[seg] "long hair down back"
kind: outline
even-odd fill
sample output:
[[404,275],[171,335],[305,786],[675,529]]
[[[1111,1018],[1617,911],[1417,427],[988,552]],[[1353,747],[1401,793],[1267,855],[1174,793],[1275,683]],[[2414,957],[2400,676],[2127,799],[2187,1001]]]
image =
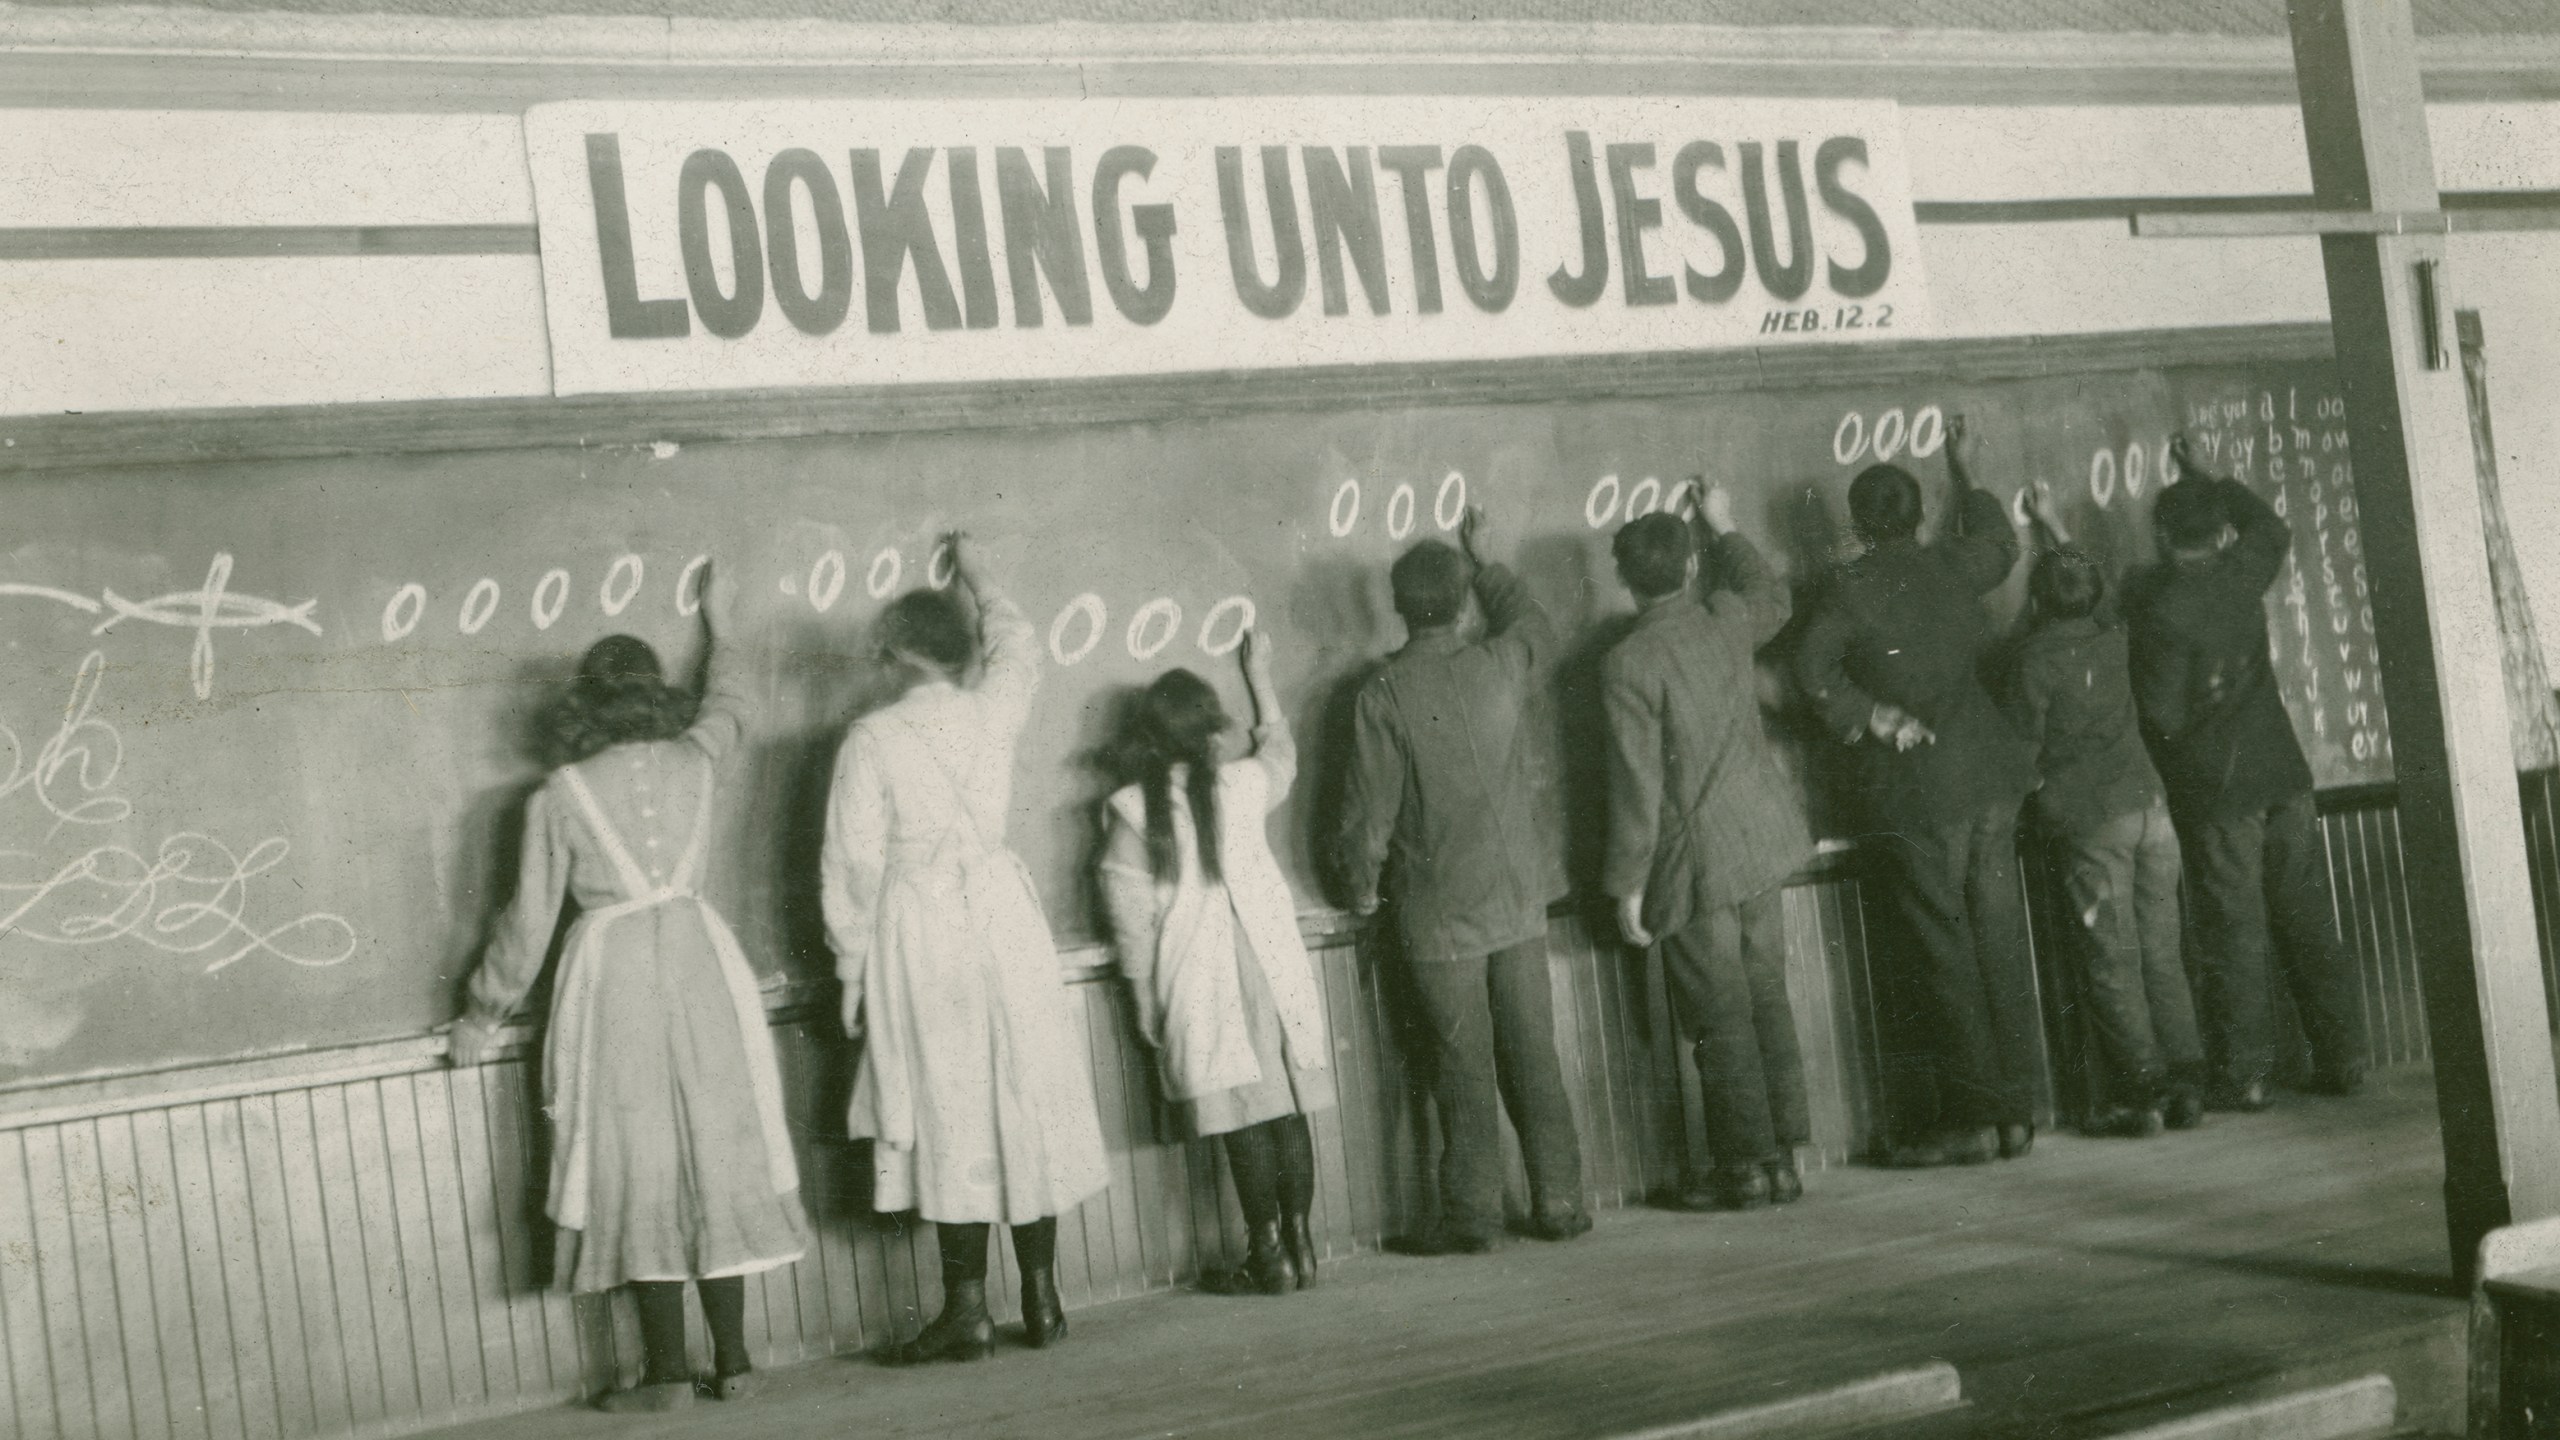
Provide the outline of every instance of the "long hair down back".
[[1212,686],[1192,672],[1178,667],[1157,678],[1141,696],[1129,750],[1145,802],[1146,842],[1150,871],[1160,881],[1173,881],[1179,870],[1171,805],[1172,770],[1177,764],[1186,767],[1185,786],[1202,871],[1210,881],[1222,881],[1216,785],[1218,774],[1217,738],[1231,724]]
[[646,642],[630,635],[613,635],[597,642],[585,653],[567,693],[545,715],[542,729],[554,764],[572,764],[617,744],[675,738],[691,725],[698,709],[698,697],[665,683],[657,654]]

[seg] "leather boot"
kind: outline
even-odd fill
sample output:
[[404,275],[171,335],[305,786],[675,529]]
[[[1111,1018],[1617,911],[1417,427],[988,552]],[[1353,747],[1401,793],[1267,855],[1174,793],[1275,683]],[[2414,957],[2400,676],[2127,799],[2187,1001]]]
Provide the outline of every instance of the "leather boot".
[[1053,1266],[1034,1270],[1026,1269],[1021,1272],[1021,1292],[1025,1340],[1032,1349],[1045,1349],[1060,1343],[1067,1337],[1067,1323]]
[[1282,1226],[1282,1241],[1287,1260],[1295,1274],[1298,1289],[1314,1288],[1318,1278],[1318,1255],[1307,1214],[1301,1213],[1285,1219]]
[[988,1359],[994,1350],[994,1328],[986,1306],[984,1280],[953,1280],[946,1285],[945,1302],[941,1313],[911,1340],[890,1350],[884,1358],[892,1365],[913,1365],[942,1360],[973,1361]]
[[1298,1287],[1298,1278],[1282,1245],[1280,1222],[1266,1221],[1254,1225],[1249,1233],[1248,1255],[1241,1267],[1203,1275],[1202,1289],[1225,1295],[1283,1295]]
[[1762,1169],[1767,1176],[1770,1202],[1779,1205],[1791,1204],[1800,1199],[1803,1192],[1802,1179],[1795,1160],[1791,1153],[1786,1159],[1763,1163]]

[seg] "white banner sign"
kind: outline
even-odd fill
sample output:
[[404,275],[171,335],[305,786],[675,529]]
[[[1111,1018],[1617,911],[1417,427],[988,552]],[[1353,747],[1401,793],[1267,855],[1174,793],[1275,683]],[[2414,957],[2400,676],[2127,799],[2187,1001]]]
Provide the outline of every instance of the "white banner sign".
[[524,122],[538,205],[555,389],[560,393],[848,386],[1721,348],[1925,335],[1931,328],[1896,106],[1886,103],[1577,98],[1346,97],[1284,100],[572,103],[534,107]]

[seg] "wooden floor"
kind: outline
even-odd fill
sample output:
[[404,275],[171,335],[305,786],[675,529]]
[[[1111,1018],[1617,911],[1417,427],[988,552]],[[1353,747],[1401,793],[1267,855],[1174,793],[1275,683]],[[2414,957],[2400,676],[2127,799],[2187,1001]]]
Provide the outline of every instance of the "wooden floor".
[[2028,1161],[1953,1172],[1825,1171],[1799,1207],[1745,1216],[1615,1213],[1590,1237],[1558,1247],[1520,1240],[1488,1258],[1429,1261],[1366,1255],[1329,1266],[1321,1290],[1275,1301],[1164,1294],[1080,1312],[1064,1349],[1036,1354],[1009,1343],[993,1363],[906,1373],[846,1359],[778,1371],[756,1403],[637,1423],[564,1408],[445,1432],[473,1440],[698,1433],[743,1437],[964,1435],[989,1437],[1617,1435],[1933,1358],[1956,1365],[1973,1408],[1955,1428],[2056,1436],[2119,1429],[2283,1376],[2309,1379],[2395,1369],[2407,1416],[2443,1430],[2458,1381],[2460,1304],[2447,1285],[2433,1099],[2423,1070],[2401,1070],[2353,1101],[2291,1097],[2263,1116],[2215,1116],[2203,1131],[2141,1143],[2048,1136]]

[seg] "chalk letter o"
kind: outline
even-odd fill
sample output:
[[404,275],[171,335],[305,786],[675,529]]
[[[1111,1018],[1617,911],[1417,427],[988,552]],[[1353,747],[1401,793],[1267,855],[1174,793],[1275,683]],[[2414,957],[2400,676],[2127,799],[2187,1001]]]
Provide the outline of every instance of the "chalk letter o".
[[1844,415],[1835,430],[1833,445],[1836,462],[1844,466],[1855,462],[1865,450],[1866,444],[1865,424],[1861,415],[1854,411]]
[[1658,477],[1646,476],[1628,490],[1625,501],[1624,516],[1630,521],[1652,513],[1661,503],[1661,485]]
[[566,603],[571,581],[567,570],[556,568],[547,572],[538,583],[530,611],[531,619],[538,630],[547,630],[559,617]]
[[2116,481],[2116,460],[2112,451],[2102,450],[2094,453],[2090,468],[2089,491],[2092,501],[2101,509],[2108,508],[2114,496]]
[[2128,444],[2123,461],[2123,481],[2127,499],[2140,499],[2147,482],[2147,456],[2144,448],[2138,441]]
[[[1199,634],[1198,644],[1203,652],[1212,657],[1223,657],[1237,648],[1246,633],[1252,629],[1257,617],[1256,607],[1249,597],[1238,595],[1220,601],[1204,618]],[[1212,639],[1221,618],[1231,614],[1236,618],[1233,632],[1222,640]]]
[[676,587],[676,608],[681,616],[691,617],[699,612],[702,599],[699,576],[711,557],[699,555],[688,562],[679,575]]
[[1620,499],[1620,484],[1618,476],[1613,473],[1604,476],[1595,484],[1586,499],[1585,515],[1589,528],[1598,529],[1605,527],[1615,513]]
[[1903,410],[1898,407],[1882,413],[1875,425],[1872,440],[1872,451],[1878,462],[1889,461],[1900,452],[1906,433],[1906,418]]
[[[1088,592],[1074,598],[1055,616],[1049,634],[1049,645],[1053,657],[1060,666],[1073,666],[1086,657],[1097,646],[1107,619],[1106,609],[1098,595]],[[1086,620],[1087,632],[1081,643],[1070,652],[1063,643],[1069,621],[1080,615]]]
[[1940,406],[1932,405],[1921,409],[1912,418],[1910,424],[1908,453],[1915,459],[1926,458],[1940,450],[1944,440],[1944,420]]
[[385,642],[392,642],[405,638],[412,633],[419,622],[425,601],[425,592],[420,584],[408,583],[399,588],[386,605],[380,625]]
[[902,557],[893,547],[879,551],[870,567],[866,580],[866,587],[872,598],[884,598],[896,588],[902,578],[903,564]]
[[1468,492],[1466,479],[1460,471],[1452,470],[1444,478],[1435,497],[1434,520],[1442,531],[1454,530],[1463,519],[1467,508]]
[[[1132,617],[1126,633],[1127,648],[1132,657],[1142,661],[1151,659],[1168,645],[1180,628],[1182,616],[1180,606],[1169,598],[1159,597],[1142,606]],[[1149,640],[1147,633],[1149,625],[1162,621],[1161,633]]]
[[1414,524],[1417,501],[1416,493],[1410,484],[1399,484],[1391,496],[1386,511],[1388,528],[1391,538],[1401,540],[1410,534]]
[[829,549],[814,561],[807,580],[806,589],[807,597],[814,610],[822,614],[827,612],[840,595],[845,579],[845,563],[839,550]]
[[1357,522],[1361,507],[1361,488],[1357,478],[1346,478],[1337,489],[1333,497],[1329,514],[1330,532],[1337,538],[1347,536]]
[[[626,554],[615,561],[599,588],[599,604],[605,616],[618,616],[636,596],[644,580],[644,560],[637,554]],[[616,591],[617,577],[623,581],[618,595]]]
[[945,589],[956,580],[956,560],[953,548],[949,543],[938,543],[928,561],[928,582],[934,589]]
[[458,617],[458,627],[464,635],[477,635],[492,618],[500,599],[500,586],[494,579],[484,577],[475,583],[466,595]]

